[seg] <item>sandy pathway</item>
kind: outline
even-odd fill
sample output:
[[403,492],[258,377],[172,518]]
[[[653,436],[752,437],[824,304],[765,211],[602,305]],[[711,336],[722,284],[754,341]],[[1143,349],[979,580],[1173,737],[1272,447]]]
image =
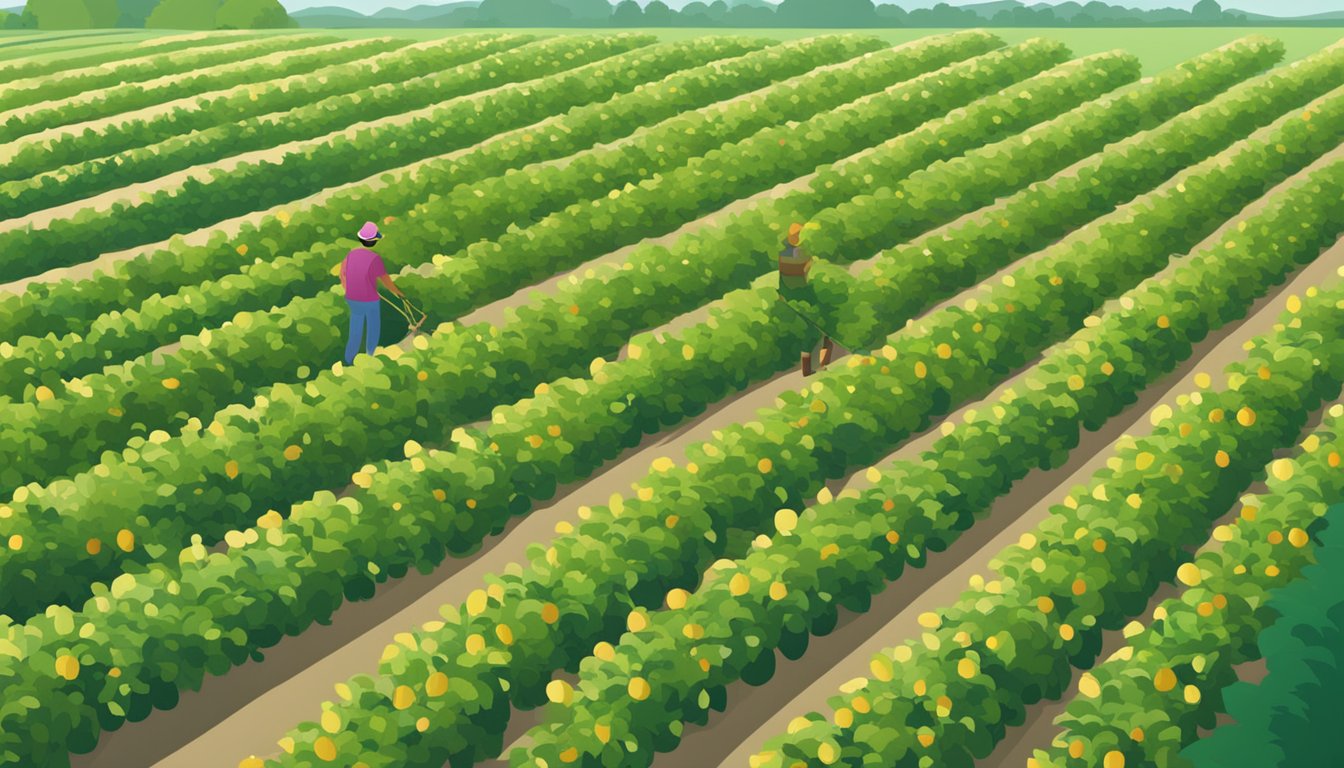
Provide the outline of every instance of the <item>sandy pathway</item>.
[[[993,505],[989,514],[945,551],[931,557],[924,570],[910,570],[874,600],[871,611],[856,615],[842,610],[841,623],[830,636],[814,638],[802,663],[783,662],[776,677],[756,690],[739,683],[730,689],[728,712],[703,728],[689,728],[682,748],[673,753],[678,764],[740,766],[769,739],[782,732],[791,718],[812,711],[829,711],[826,702],[843,682],[866,674],[868,659],[877,651],[918,633],[917,615],[956,601],[971,575],[986,570],[989,559],[1046,518],[1050,507],[1075,484],[1084,482],[1105,463],[1110,443],[1121,435],[1143,436],[1152,430],[1145,414],[1161,402],[1175,407],[1176,395],[1196,389],[1192,379],[1197,371],[1218,372],[1228,363],[1244,358],[1243,342],[1271,330],[1282,310],[1282,298],[1328,279],[1344,266],[1344,241],[1254,304],[1247,319],[1229,324],[1202,341],[1185,363],[1150,387],[1135,403],[1094,433],[1085,433],[1066,465],[1048,472],[1034,472]],[[1035,732],[1025,739],[1014,730],[1000,753],[1011,757],[990,764],[1019,767],[1038,741]],[[910,457],[929,448],[936,438],[935,432],[909,444],[895,455]],[[1049,735],[1048,717],[1040,731]],[[861,476],[848,485],[862,487]],[[659,764],[673,765],[667,756]]]

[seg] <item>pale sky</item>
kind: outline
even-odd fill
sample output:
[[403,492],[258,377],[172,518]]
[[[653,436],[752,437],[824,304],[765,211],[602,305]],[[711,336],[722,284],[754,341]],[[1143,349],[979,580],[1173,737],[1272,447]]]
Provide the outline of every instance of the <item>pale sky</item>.
[[[1246,11],[1287,16],[1305,15],[1335,10],[1344,10],[1344,0],[1220,0],[1222,6]],[[319,6],[340,6],[368,14],[386,7],[405,8],[421,4],[440,5],[449,0],[281,0],[282,4],[290,11]],[[1195,0],[1106,0],[1109,4],[1148,9],[1167,7],[1190,8]],[[897,3],[906,8],[931,7],[941,0],[901,0]],[[663,0],[669,5],[675,8],[686,4],[689,0]],[[965,5],[978,0],[951,0],[951,5]],[[1044,0],[1054,5],[1062,0]]]

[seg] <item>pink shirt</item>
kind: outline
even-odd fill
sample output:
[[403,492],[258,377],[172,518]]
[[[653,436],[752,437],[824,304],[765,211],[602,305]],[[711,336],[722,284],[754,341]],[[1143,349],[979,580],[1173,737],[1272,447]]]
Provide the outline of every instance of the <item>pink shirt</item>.
[[371,250],[363,248],[357,248],[350,251],[343,264],[347,300],[359,302],[378,301],[377,284],[378,278],[387,274],[384,264],[380,256]]

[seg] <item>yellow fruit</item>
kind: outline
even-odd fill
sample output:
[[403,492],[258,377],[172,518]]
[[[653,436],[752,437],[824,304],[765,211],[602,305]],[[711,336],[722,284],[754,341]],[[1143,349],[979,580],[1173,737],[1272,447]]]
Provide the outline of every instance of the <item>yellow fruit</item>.
[[[1302,305],[1300,297],[1294,294],[1289,296],[1286,302],[1287,310],[1291,313],[1296,313],[1300,312]],[[1309,118],[1304,116],[1304,120]],[[1309,112],[1304,114],[1309,115]]]
[[1226,451],[1220,450],[1215,453],[1215,465],[1221,468],[1226,468],[1230,463],[1230,457]]
[[841,728],[848,728],[852,726],[853,722],[853,710],[846,707],[842,707],[837,709],[834,715],[834,721],[837,726]]
[[731,595],[736,596],[741,596],[746,594],[750,588],[750,578],[744,573],[739,572],[733,576],[729,583],[729,590]]
[[1135,727],[1129,734],[1130,738],[1136,742],[1143,742],[1145,735],[1143,729],[1140,727]]
[[227,461],[224,469],[226,476],[230,479],[235,479],[239,473],[239,466],[238,462],[234,460]]
[[506,624],[499,624],[495,630],[496,634],[501,643],[502,643],[506,646],[512,645],[514,641],[514,637],[511,628]]
[[1271,473],[1274,478],[1282,482],[1286,482],[1292,478],[1294,473],[1294,467],[1292,461],[1288,459],[1276,459],[1271,466]]
[[95,556],[100,553],[102,545],[100,539],[96,538],[90,538],[86,543],[86,550],[90,556]]
[[175,390],[179,388],[181,384],[180,380],[174,377],[164,378],[161,383],[166,389]]
[[1037,601],[1037,608],[1043,613],[1051,613],[1054,609],[1054,604],[1052,599],[1047,596],[1042,596]]
[[134,549],[135,543],[135,538],[134,533],[127,529],[122,529],[117,534],[116,541],[119,548],[126,552],[130,552]]
[[449,681],[447,675],[441,672],[435,672],[427,678],[425,687],[427,695],[431,697],[438,697],[443,695],[447,692]]
[[35,391],[35,397],[38,402],[44,402],[54,398],[54,392],[48,387],[44,385],[39,385]]
[[609,725],[599,723],[594,726],[594,733],[600,742],[604,744],[609,743],[611,736],[611,730]]
[[[418,718],[415,724],[416,730],[419,732],[426,732],[430,726],[430,722],[428,718],[423,716]],[[363,764],[356,764],[356,768]]]
[[394,708],[401,710],[407,709],[414,703],[415,699],[414,691],[408,686],[404,685],[400,685],[394,690],[393,699]]
[[1075,636],[1075,631],[1071,624],[1061,624],[1058,630],[1061,638],[1062,639],[1067,642],[1073,640]]
[[971,679],[977,674],[978,670],[976,663],[971,658],[963,658],[958,661],[957,669],[958,675],[965,679]]
[[941,617],[937,613],[931,612],[926,612],[921,614],[917,617],[917,621],[921,627],[929,629],[937,629],[942,623]]
[[1200,690],[1195,685],[1186,685],[1183,691],[1184,701],[1189,704],[1195,704],[1199,703],[1201,696]]
[[59,676],[68,681],[73,681],[78,677],[80,669],[80,663],[75,657],[67,654],[64,654],[57,657],[55,661],[55,671]]
[[1077,391],[1083,389],[1085,383],[1083,378],[1078,375],[1073,375],[1068,378],[1067,383],[1068,388],[1072,391]]
[[1167,315],[1160,315],[1157,320],[1156,323],[1159,328],[1166,329],[1170,327],[1170,321]]
[[326,762],[330,762],[336,759],[337,753],[335,744],[328,736],[322,736],[315,741],[313,746],[314,754],[320,759]]
[[573,702],[573,689],[567,682],[560,680],[552,680],[546,687],[547,699],[553,703],[568,706]]
[[1079,578],[1072,583],[1071,588],[1072,593],[1076,596],[1082,596],[1086,591],[1087,587],[1086,580]]
[[818,758],[823,764],[830,765],[834,763],[838,758],[838,752],[834,746],[828,742],[823,742],[818,749]]
[[1290,532],[1288,536],[1288,540],[1294,547],[1299,548],[1305,547],[1309,540],[1307,534],[1303,529],[1294,527]]
[[1085,750],[1085,743],[1080,739],[1076,739],[1070,742],[1068,749],[1069,756],[1074,759],[1080,759],[1084,756]]
[[332,710],[326,710],[321,714],[320,723],[322,729],[329,733],[334,734],[340,732],[342,725],[341,720],[338,714]]
[[774,520],[776,529],[782,534],[787,534],[791,532],[796,528],[798,521],[798,516],[795,511],[788,509],[780,509],[775,513]]
[[295,461],[302,455],[302,448],[297,445],[290,445],[285,448],[283,454],[285,459],[289,461]]
[[676,588],[668,592],[666,599],[667,607],[672,610],[678,610],[684,608],[690,595],[685,589]]
[[1177,682],[1176,676],[1172,670],[1168,668],[1163,668],[1158,671],[1154,677],[1154,688],[1160,692],[1166,692],[1172,690],[1175,686]]
[[1079,693],[1088,698],[1098,698],[1101,694],[1101,690],[1098,680],[1090,673],[1085,673],[1080,677],[1079,684]]
[[760,473],[769,473],[772,469],[772,461],[768,458],[763,458],[758,461],[757,468]]
[[937,345],[936,352],[939,358],[944,359],[949,359],[952,355],[952,347],[945,343]]
[[264,768],[264,761],[263,761],[255,756],[250,756],[244,759],[238,764],[238,768]]
[[628,695],[635,701],[642,701],[648,698],[651,694],[651,687],[648,681],[641,677],[634,677],[629,682],[627,688]]
[[1135,463],[1136,469],[1142,471],[1148,469],[1154,463],[1155,459],[1154,454],[1147,452],[1141,452],[1136,456]]
[[484,612],[487,606],[488,596],[484,590],[477,589],[469,593],[466,602],[467,613],[471,616],[477,616]]
[[776,601],[784,599],[788,593],[787,587],[783,583],[776,581],[771,584],[769,591],[769,595],[771,599]]
[[927,366],[921,361],[915,363],[914,370],[917,379],[924,379],[927,375]]
[[1125,759],[1124,754],[1117,750],[1111,750],[1106,755],[1103,761],[1103,768],[1124,768],[1125,764]]
[[1240,425],[1244,427],[1250,427],[1255,423],[1256,417],[1254,411],[1248,407],[1242,407],[1237,414],[1237,420]]
[[575,762],[578,758],[578,750],[574,747],[569,747],[560,753],[559,757],[562,763],[568,764]]
[[1201,583],[1202,577],[1198,567],[1193,562],[1188,562],[1183,564],[1178,568],[1177,577],[1181,582],[1187,586],[1192,587],[1197,586]]
[[917,738],[919,742],[923,747],[927,748],[932,746],[934,742],[934,735],[930,732],[922,731],[918,734]]
[[631,632],[638,633],[648,626],[647,618],[641,611],[632,611],[627,618],[627,629]]
[[553,603],[548,602],[543,605],[541,612],[541,617],[546,625],[554,624],[559,618],[559,608]]

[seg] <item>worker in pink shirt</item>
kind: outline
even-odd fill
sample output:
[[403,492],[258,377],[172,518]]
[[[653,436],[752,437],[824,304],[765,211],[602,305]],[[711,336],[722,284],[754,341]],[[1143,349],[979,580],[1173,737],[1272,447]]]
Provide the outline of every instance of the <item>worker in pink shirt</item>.
[[352,249],[342,263],[340,271],[341,284],[350,308],[349,340],[346,347],[344,359],[346,364],[352,364],[358,352],[361,336],[363,334],[365,352],[372,356],[379,343],[381,315],[377,285],[381,283],[397,296],[404,296],[388,273],[380,256],[371,249],[383,237],[374,222],[366,222],[356,235],[363,247]]

